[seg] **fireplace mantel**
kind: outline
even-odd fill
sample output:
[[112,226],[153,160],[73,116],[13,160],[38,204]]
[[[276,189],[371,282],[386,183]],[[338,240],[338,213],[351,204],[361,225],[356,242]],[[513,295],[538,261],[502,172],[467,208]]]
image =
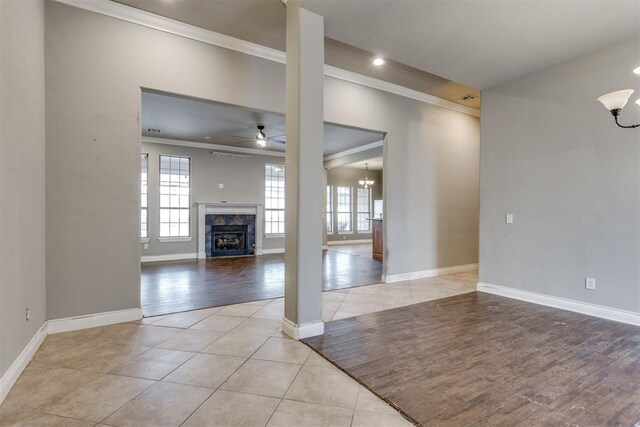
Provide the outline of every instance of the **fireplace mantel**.
[[263,235],[263,215],[264,209],[263,205],[259,203],[243,202],[196,202],[198,209],[198,258],[202,259],[206,258],[205,243],[205,235],[206,231],[205,220],[205,215],[209,214],[224,215],[255,215],[256,219],[255,224],[256,228],[255,245],[255,255],[263,255],[262,245]]

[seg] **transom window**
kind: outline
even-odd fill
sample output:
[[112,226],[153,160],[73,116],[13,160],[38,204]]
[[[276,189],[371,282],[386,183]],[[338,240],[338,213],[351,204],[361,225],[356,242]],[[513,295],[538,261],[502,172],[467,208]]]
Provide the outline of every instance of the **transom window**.
[[357,232],[371,232],[371,222],[367,219],[371,217],[371,188],[357,188]]
[[190,233],[190,158],[186,157],[160,155],[160,237],[188,237]]
[[329,185],[327,187],[327,193],[326,198],[327,196],[326,213],[325,211],[326,219],[326,228],[328,234],[334,234],[333,225],[333,186]]
[[353,230],[352,225],[352,187],[343,187],[339,186],[337,189],[337,222],[338,232],[350,232]]
[[285,232],[285,168],[283,165],[265,164],[265,235],[283,235]]
[[148,238],[148,154],[144,153],[141,156],[141,212],[140,216],[141,224],[141,238]]

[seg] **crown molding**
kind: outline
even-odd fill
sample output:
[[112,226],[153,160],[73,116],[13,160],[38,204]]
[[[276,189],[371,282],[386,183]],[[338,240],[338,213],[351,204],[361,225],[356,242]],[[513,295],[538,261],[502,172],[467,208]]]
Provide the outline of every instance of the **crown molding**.
[[327,161],[336,159],[340,158],[357,153],[384,146],[383,145],[383,141],[378,141],[371,143],[367,144],[357,147],[345,150],[344,151],[325,156],[323,157],[323,161]]
[[213,150],[231,153],[251,154],[258,155],[278,157],[285,157],[285,152],[276,152],[272,151],[231,146],[191,141],[178,140],[165,138],[147,137],[142,137],[140,142],[159,144],[178,146]]
[[[286,53],[282,51],[246,41],[195,26],[148,12],[110,0],[54,0],[58,2],[132,23],[183,37],[221,47],[282,64],[286,63]],[[324,64],[324,75],[357,84],[448,109],[478,117],[480,116],[480,110],[468,107],[431,95],[402,86],[333,66]]]

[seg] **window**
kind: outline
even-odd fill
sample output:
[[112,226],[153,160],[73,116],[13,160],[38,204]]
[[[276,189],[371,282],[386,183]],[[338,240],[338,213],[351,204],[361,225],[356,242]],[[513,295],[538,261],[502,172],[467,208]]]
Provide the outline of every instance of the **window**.
[[281,165],[265,164],[265,235],[282,235],[285,231],[285,167]]
[[148,154],[143,153],[141,156],[141,212],[140,216],[141,224],[141,238],[148,238],[148,170]]
[[160,237],[188,237],[190,232],[190,158],[186,157],[170,156],[164,156],[160,155]]
[[333,234],[333,186],[328,185],[327,188],[327,193],[326,198],[327,196],[326,211],[326,229],[328,234]]
[[338,232],[352,232],[352,191],[351,187],[337,187],[337,222]]
[[371,232],[371,225],[369,220],[367,219],[371,217],[371,188],[357,188],[357,232]]

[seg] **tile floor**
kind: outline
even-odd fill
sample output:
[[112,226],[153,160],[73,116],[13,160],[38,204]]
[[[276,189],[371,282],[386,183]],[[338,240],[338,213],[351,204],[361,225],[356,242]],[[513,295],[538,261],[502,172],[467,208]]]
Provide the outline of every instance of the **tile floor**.
[[[274,299],[143,319],[139,322],[120,324],[53,335],[49,335],[0,408],[0,426],[307,426],[318,425],[341,426],[403,426],[411,424],[392,408],[303,344],[285,337],[280,329],[284,300]],[[323,293],[323,319],[328,321],[445,297],[474,290],[478,273],[470,272],[392,284],[381,284]]]

